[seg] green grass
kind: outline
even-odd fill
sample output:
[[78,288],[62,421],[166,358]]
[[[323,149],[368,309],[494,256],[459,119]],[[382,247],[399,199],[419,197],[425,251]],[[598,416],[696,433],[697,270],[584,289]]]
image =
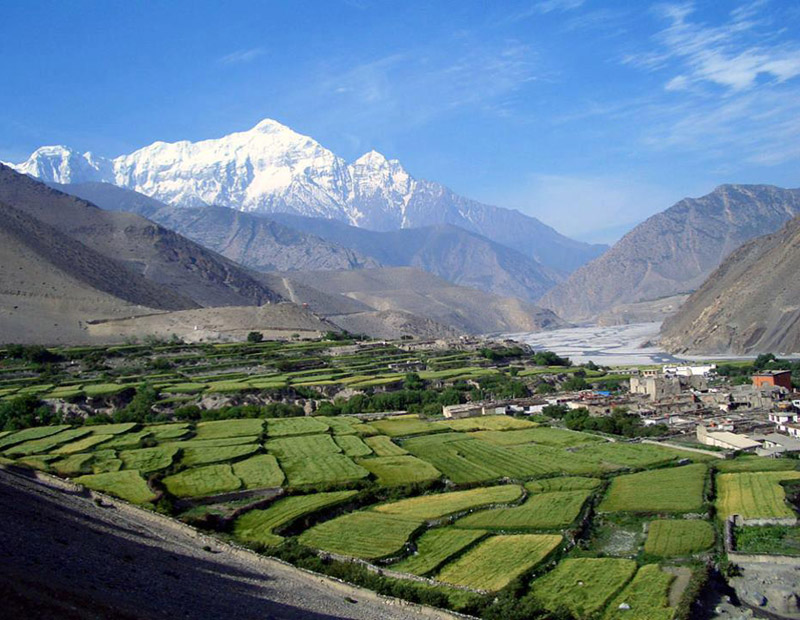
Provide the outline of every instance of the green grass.
[[556,477],[527,482],[524,487],[531,493],[542,493],[560,491],[591,490],[596,489],[602,482],[599,478],[583,477]]
[[30,428],[14,432],[1,438],[0,439],[0,451],[10,446],[28,441],[40,439],[49,436],[53,435],[70,428],[68,425],[62,425],[60,426],[51,426]]
[[170,493],[178,497],[198,497],[235,491],[241,488],[242,483],[239,477],[234,474],[229,464],[217,464],[185,470],[173,475],[164,478],[163,482]]
[[352,513],[321,523],[304,532],[298,539],[301,544],[334,553],[364,559],[378,559],[399,553],[413,532],[421,526],[421,521],[401,516],[370,511],[361,511]]
[[555,611],[563,607],[579,619],[587,619],[605,608],[611,598],[616,596],[637,571],[636,561],[626,559],[604,558],[564,559],[553,571],[534,581],[531,590],[534,597],[548,610]]
[[604,442],[602,438],[584,433],[547,427],[540,427],[509,431],[482,431],[474,433],[472,436],[499,446],[509,446],[533,443],[556,447],[569,447],[597,442]]
[[163,443],[162,445],[176,446],[182,448],[208,448],[213,447],[236,446],[248,444],[253,444],[258,442],[259,436],[242,436],[240,437],[235,437],[212,439],[191,439],[172,441]]
[[106,449],[102,449],[94,452],[94,458],[92,462],[92,473],[97,474],[122,470],[123,463],[118,457],[116,450]]
[[735,532],[735,538],[736,550],[743,553],[789,555],[796,556],[800,555],[800,529],[796,526],[786,526],[770,525],[768,526],[756,526],[736,527]]
[[358,437],[353,435],[343,435],[335,437],[335,442],[348,457],[360,457],[367,456],[372,454],[372,449]]
[[189,425],[184,423],[175,423],[173,424],[164,424],[149,426],[148,429],[152,432],[152,436],[158,441],[172,440],[179,439],[188,433],[189,429]]
[[704,464],[695,464],[679,467],[673,467],[616,477],[612,482],[606,497],[598,509],[603,512],[676,513],[698,511],[702,509],[703,501],[703,493],[707,469]]
[[188,447],[183,450],[182,464],[188,467],[228,461],[246,456],[254,453],[260,450],[259,444],[246,444],[244,445],[204,447]]
[[460,519],[456,522],[457,527],[493,530],[540,530],[563,529],[575,521],[591,491],[586,490],[541,493],[532,495],[520,506],[479,511]]
[[340,492],[320,493],[287,497],[278,500],[265,509],[252,510],[237,518],[233,530],[234,536],[241,541],[271,545],[279,544],[284,538],[274,532],[280,528],[288,525],[300,518],[322,509],[342,503],[355,495],[357,491],[338,491]]
[[420,537],[416,544],[417,550],[413,555],[398,563],[391,565],[392,570],[419,575],[424,575],[437,569],[450,558],[486,535],[486,531],[474,530],[464,530],[453,527],[444,527],[429,530]]
[[308,417],[295,417],[291,418],[276,418],[267,420],[267,435],[270,437],[283,437],[297,435],[303,435],[324,433],[328,432],[330,428],[328,424],[318,418]]
[[416,416],[409,417],[403,416],[397,416],[374,421],[366,423],[380,434],[395,437],[426,434],[450,430],[447,426],[440,422],[430,422],[420,419]]
[[124,448],[137,447],[146,438],[152,435],[151,431],[147,428],[143,429],[143,430],[120,435],[106,443],[103,447],[106,448]]
[[708,522],[700,520],[655,520],[650,523],[644,549],[647,554],[660,557],[682,557],[708,550],[714,544],[714,530]]
[[285,478],[284,474],[273,455],[258,455],[242,461],[237,462],[232,465],[233,473],[241,479],[245,489],[268,488],[281,486]]
[[460,431],[504,431],[535,428],[534,424],[528,421],[504,415],[489,415],[458,419],[446,419],[440,422],[453,430]]
[[230,420],[221,420],[217,421],[201,422],[197,424],[197,428],[196,439],[213,439],[246,436],[257,436],[261,434],[263,430],[264,421],[260,419],[234,419]]
[[113,435],[90,435],[78,440],[61,446],[53,452],[57,454],[70,454],[82,452],[89,450],[98,445],[112,439]]
[[699,459],[700,455],[676,449],[646,444],[640,444],[601,442],[582,447],[574,454],[589,457],[607,465],[613,469],[628,468],[646,468],[668,463],[683,458]]
[[444,582],[491,592],[501,589],[519,575],[534,567],[552,552],[562,542],[561,535],[549,535],[523,534],[521,535],[500,535],[491,537],[444,567],[437,575],[437,579]]
[[285,473],[290,486],[297,486],[323,484],[343,484],[356,481],[369,476],[369,471],[353,462],[350,458],[342,454],[332,453],[323,453],[313,457],[286,458],[279,457],[280,464]]
[[119,452],[118,457],[123,463],[123,469],[139,470],[142,474],[146,474],[168,468],[172,465],[179,450],[178,446],[170,445],[156,447],[136,449]]
[[107,424],[91,425],[84,427],[90,430],[93,434],[100,435],[120,435],[129,432],[138,426],[138,424],[134,422],[129,423],[121,423]]
[[718,460],[714,462],[715,468],[718,472],[725,473],[753,472],[762,471],[785,471],[796,470],[798,465],[798,461],[793,459],[783,458],[767,458],[755,456],[741,456],[737,458],[729,460]]
[[797,517],[786,502],[785,491],[781,485],[781,481],[800,479],[800,471],[778,471],[770,472],[726,473],[717,475],[717,514],[722,520],[735,513],[745,519],[786,518]]
[[364,426],[360,419],[349,417],[337,417],[319,416],[314,419],[327,425],[335,435],[348,435],[357,434],[360,429]]
[[5,454],[10,457],[23,456],[49,452],[58,446],[74,441],[89,434],[89,431],[82,428],[65,430],[55,434],[22,443],[5,450]]
[[365,437],[364,441],[373,451],[375,455],[379,457],[400,456],[407,455],[408,452],[393,442],[390,437],[383,435],[378,435],[370,437]]
[[34,456],[24,457],[15,461],[1,457],[0,458],[0,462],[16,463],[42,471],[50,471],[52,463],[61,458],[57,455],[32,455]]
[[522,494],[522,489],[516,485],[502,485],[498,486],[473,489],[448,493],[430,494],[375,506],[374,510],[381,513],[399,515],[409,519],[428,520],[435,519],[466,510],[499,503],[509,503],[518,500]]
[[[671,620],[675,613],[675,609],[669,606],[669,591],[675,576],[662,570],[657,564],[649,564],[640,568],[632,580],[623,590],[608,606],[602,620],[623,620],[627,619],[644,620]],[[631,609],[618,609],[624,603],[629,605]]]
[[92,454],[73,454],[60,460],[53,462],[51,466],[58,474],[70,476],[70,475],[85,474],[93,473],[89,465],[95,456]]
[[366,469],[376,477],[379,483],[385,486],[393,486],[430,481],[438,478],[442,475],[437,469],[428,463],[410,455],[368,458],[357,460],[358,464]]
[[156,496],[150,489],[146,482],[138,472],[133,470],[126,470],[81,476],[75,479],[76,482],[91,489],[111,494],[136,504],[146,504],[155,500]]

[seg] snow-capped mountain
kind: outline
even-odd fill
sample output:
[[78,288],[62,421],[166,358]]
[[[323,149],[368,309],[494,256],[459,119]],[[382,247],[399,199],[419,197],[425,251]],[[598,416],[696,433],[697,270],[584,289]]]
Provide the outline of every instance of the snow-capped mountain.
[[129,154],[108,160],[60,146],[38,148],[26,162],[12,166],[15,170],[51,183],[110,182],[176,206],[219,205],[256,213],[282,212],[339,220],[355,226],[381,231],[446,223],[459,226],[510,246],[557,269],[570,271],[601,253],[607,246],[594,246],[568,239],[538,220],[515,211],[485,205],[459,196],[437,183],[412,178],[397,160],[389,160],[373,150],[350,164],[309,137],[297,133],[274,120],[266,119],[247,131],[198,142],[155,143]]

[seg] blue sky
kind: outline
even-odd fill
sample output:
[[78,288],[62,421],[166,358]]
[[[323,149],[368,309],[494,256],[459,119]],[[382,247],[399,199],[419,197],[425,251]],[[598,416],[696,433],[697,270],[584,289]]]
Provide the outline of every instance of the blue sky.
[[0,160],[19,161],[43,144],[63,144],[111,157],[157,141],[210,138],[245,129],[267,116],[309,135],[349,161],[373,148],[401,161],[412,175],[436,180],[471,198],[522,210],[579,239],[611,241],[638,221],[684,197],[701,195],[726,182],[800,186],[800,4],[786,0],[682,2],[653,3],[605,0],[398,2],[359,0],[227,2],[47,2],[19,0],[4,3],[0,34],[3,75],[0,93]]

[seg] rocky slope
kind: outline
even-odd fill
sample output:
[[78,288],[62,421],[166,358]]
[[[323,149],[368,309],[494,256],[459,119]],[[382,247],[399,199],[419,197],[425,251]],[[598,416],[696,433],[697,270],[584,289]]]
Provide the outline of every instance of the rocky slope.
[[662,345],[672,352],[707,354],[723,353],[750,354],[769,352],[788,354],[800,352],[800,281],[797,276],[800,271],[800,218],[795,218],[778,232],[755,239],[732,253],[695,293],[662,325]]
[[543,297],[539,302],[568,320],[589,320],[620,305],[652,300],[692,291],[702,284],[713,270],[735,249],[752,238],[778,230],[785,222],[800,213],[800,189],[786,189],[762,185],[722,185],[707,195],[697,199],[686,198],[665,211],[651,217],[628,233],[608,252],[571,274],[569,278]]
[[[552,312],[515,298],[506,298],[451,284],[431,274],[409,267],[388,268],[325,272],[289,272],[282,275],[311,288],[333,295],[343,295],[381,313],[400,312],[425,318],[461,332],[482,333],[537,331],[567,326]],[[332,321],[352,331],[361,331],[355,327],[356,312],[340,316],[328,315]],[[392,316],[391,321],[403,320]]]
[[518,250],[548,266],[569,271],[602,253],[607,246],[586,244],[569,239],[538,220],[516,211],[486,205],[461,197],[438,183],[412,178],[397,160],[389,160],[373,150],[350,164],[310,138],[297,133],[275,121],[266,119],[250,130],[199,142],[155,143],[130,154],[108,160],[60,146],[42,147],[14,169],[48,182],[76,183],[104,181],[137,191],[173,206],[192,207],[214,205],[261,213],[285,212],[340,221],[359,227],[382,231],[442,224],[456,225]]
[[73,240],[122,265],[130,272],[166,289],[185,300],[183,307],[234,305],[258,305],[282,299],[245,269],[229,260],[169,230],[135,214],[105,211],[88,202],[53,189],[0,164],[0,201],[55,229]]
[[528,256],[479,235],[449,224],[384,232],[371,231],[328,220],[283,214],[274,214],[270,217],[292,228],[301,230],[372,257],[385,266],[412,266],[436,275],[455,284],[474,288],[496,294],[534,301],[565,278],[561,272],[544,266]]
[[348,269],[380,266],[379,262],[354,250],[331,243],[319,237],[290,228],[270,219],[224,207],[204,207],[186,208],[169,206],[136,192],[105,183],[82,183],[78,184],[50,184],[62,191],[86,199],[106,210],[134,212],[148,218],[244,266],[260,271]]

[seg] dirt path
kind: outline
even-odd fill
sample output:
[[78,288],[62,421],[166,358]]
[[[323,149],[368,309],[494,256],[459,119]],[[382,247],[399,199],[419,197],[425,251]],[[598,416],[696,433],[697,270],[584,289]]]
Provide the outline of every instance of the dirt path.
[[684,567],[665,567],[663,570],[676,576],[676,578],[671,585],[669,595],[669,605],[676,608],[680,602],[685,591],[690,582],[692,574],[691,569]]
[[336,618],[369,619],[442,619],[454,617],[444,612],[402,603],[316,575],[306,573],[276,561],[200,536],[178,523],[117,502],[96,502],[89,493],[80,493],[54,481],[36,479],[35,474],[0,468],[0,513],[4,518],[0,533],[0,587],[5,617],[33,618],[145,618],[260,619],[274,618],[321,620]]

